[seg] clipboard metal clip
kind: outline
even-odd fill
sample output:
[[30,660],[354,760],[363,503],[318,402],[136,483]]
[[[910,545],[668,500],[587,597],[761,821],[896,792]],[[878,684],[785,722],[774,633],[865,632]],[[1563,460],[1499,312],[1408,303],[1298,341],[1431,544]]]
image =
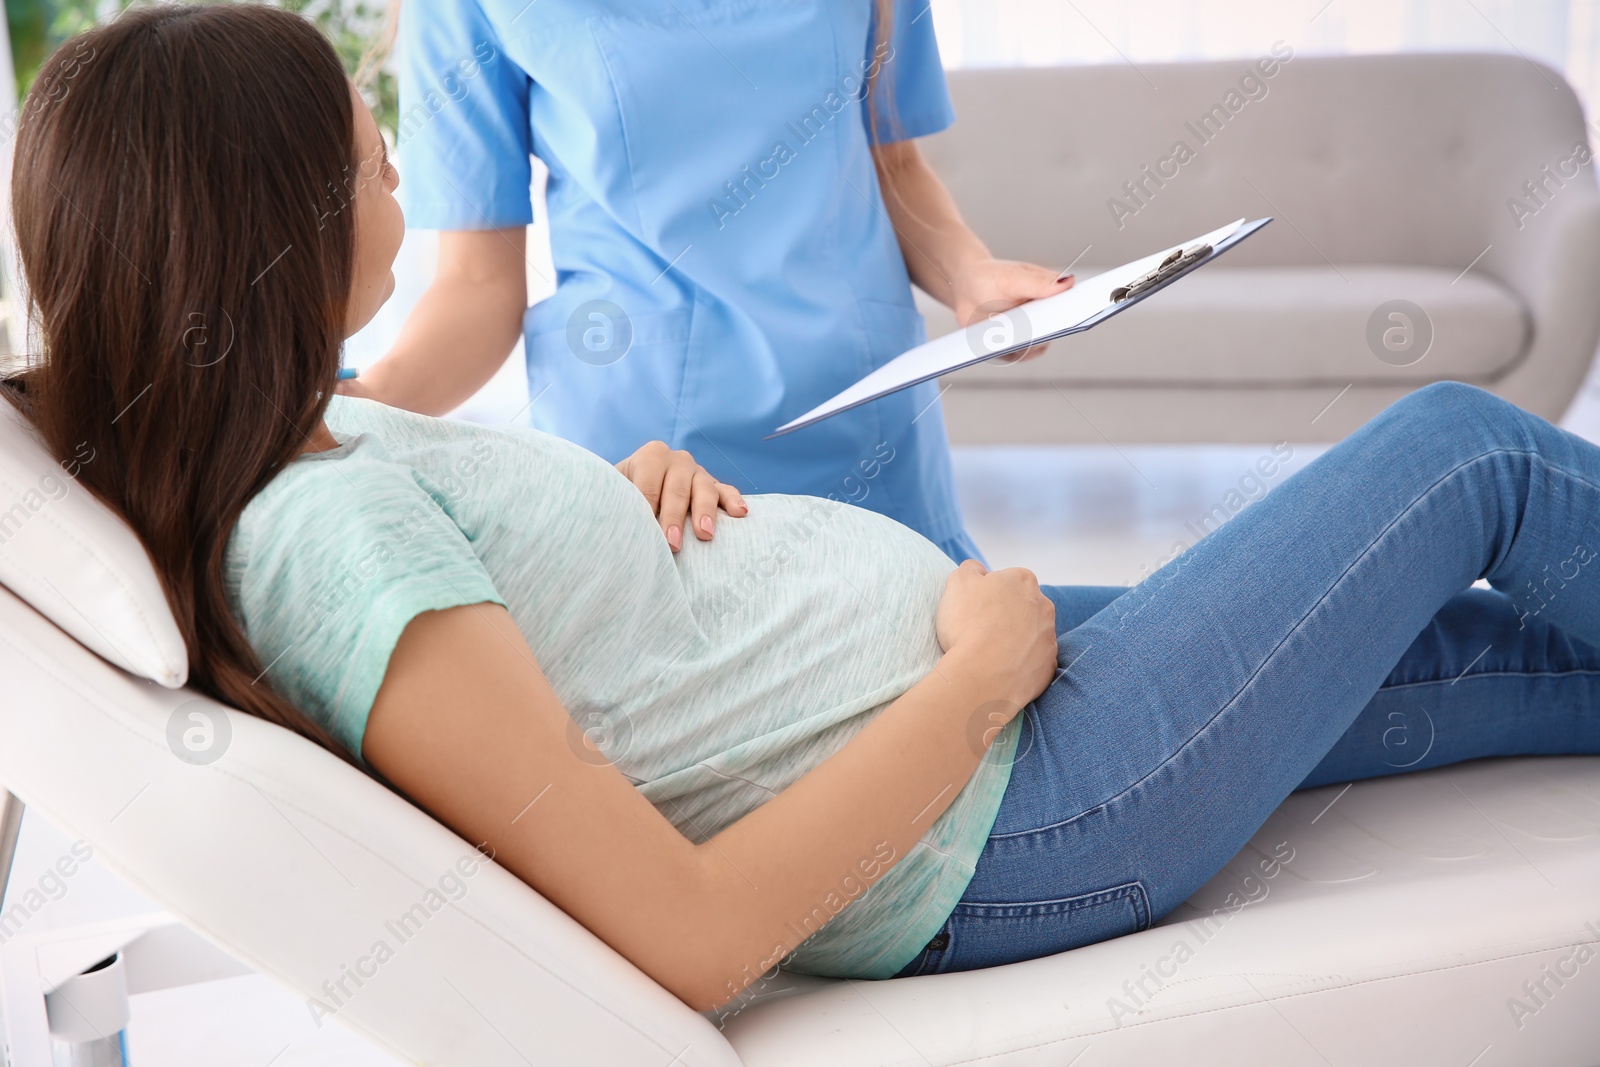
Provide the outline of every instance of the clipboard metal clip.
[[1177,249],[1168,254],[1154,270],[1124,286],[1113,289],[1110,295],[1113,302],[1120,302],[1143,293],[1182,272],[1192,265],[1212,254],[1213,246],[1202,242],[1187,249]]

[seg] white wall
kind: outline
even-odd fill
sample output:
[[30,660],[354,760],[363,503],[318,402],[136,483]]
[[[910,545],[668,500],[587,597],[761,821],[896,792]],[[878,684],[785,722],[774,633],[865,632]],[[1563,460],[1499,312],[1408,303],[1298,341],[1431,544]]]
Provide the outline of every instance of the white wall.
[[1352,54],[1433,50],[1509,52],[1540,62],[1564,74],[1584,103],[1597,142],[1600,134],[1600,0],[1179,0],[898,0],[930,6],[947,68],[1084,63],[1141,63],[1260,55],[1277,39],[1286,40],[1301,54]]
[[[1280,37],[1302,54],[1337,54],[1429,50],[1505,51],[1523,54],[1565,73],[1586,100],[1597,98],[1596,53],[1600,46],[1600,0],[1169,0],[931,0],[931,8],[947,67],[1167,61],[1258,55]],[[929,0],[899,0],[926,5]]]

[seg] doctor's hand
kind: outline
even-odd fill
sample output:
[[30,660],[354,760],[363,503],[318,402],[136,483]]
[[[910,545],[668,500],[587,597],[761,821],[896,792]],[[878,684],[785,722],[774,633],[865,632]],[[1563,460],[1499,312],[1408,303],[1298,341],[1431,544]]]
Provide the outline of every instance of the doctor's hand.
[[706,541],[713,537],[718,507],[733,517],[743,517],[748,514],[748,506],[735,488],[717,481],[684,450],[671,450],[663,441],[652,441],[615,466],[645,495],[674,553],[680,550],[686,520],[698,539]]
[[[1057,282],[1058,271],[1031,263],[990,258],[977,258],[969,261],[950,279],[954,298],[953,306],[958,322],[964,327],[1002,313],[1028,301],[1058,294],[1072,288],[1074,275]],[[1000,361],[1008,363],[1031,359],[1043,354],[1048,346],[1042,343]]]

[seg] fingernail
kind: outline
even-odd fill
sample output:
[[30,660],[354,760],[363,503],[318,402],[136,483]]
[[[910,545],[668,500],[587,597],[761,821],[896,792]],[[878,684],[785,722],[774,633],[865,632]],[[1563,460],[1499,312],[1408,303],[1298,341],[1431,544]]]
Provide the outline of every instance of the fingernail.
[[708,515],[702,517],[699,524],[702,531],[709,536],[713,533],[713,519]]
[[667,531],[667,540],[671,549],[677,551],[681,546],[681,529],[677,526],[670,526]]

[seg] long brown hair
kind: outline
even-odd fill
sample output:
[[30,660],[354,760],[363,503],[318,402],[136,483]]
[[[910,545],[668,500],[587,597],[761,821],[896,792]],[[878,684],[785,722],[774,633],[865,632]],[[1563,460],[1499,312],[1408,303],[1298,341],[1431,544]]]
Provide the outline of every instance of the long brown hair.
[[333,393],[353,272],[355,224],[347,196],[356,154],[353,103],[335,51],[307,20],[259,4],[164,5],[136,8],[65,43],[45,64],[23,108],[16,145],[12,201],[18,248],[43,351],[10,390],[59,459],[87,440],[96,453],[78,480],[129,522],[148,551],[189,652],[190,685],[232,706],[295,730],[345,756],[329,733],[274,691],[227,603],[224,580],[225,547],[244,507],[306,444]]

